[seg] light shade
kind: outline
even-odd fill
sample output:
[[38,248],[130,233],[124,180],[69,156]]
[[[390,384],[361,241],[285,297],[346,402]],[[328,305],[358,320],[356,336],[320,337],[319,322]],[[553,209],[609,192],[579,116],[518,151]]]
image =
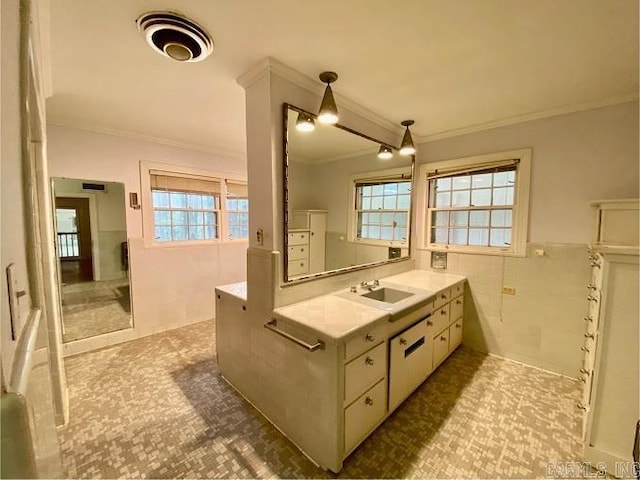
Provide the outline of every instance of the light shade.
[[400,151],[399,151],[401,155],[411,155],[415,154],[416,150],[415,145],[414,145],[409,127],[414,124],[414,120],[406,120],[402,122],[401,121],[401,125],[405,126],[406,128],[402,141]]
[[315,122],[313,118],[309,115],[299,111],[296,123],[296,128],[298,131],[305,132],[313,131],[315,128]]
[[322,82],[327,84],[317,117],[320,122],[326,124],[336,124],[339,119],[338,111],[330,84],[337,80],[338,76],[335,72],[322,72],[319,77]]
[[393,153],[391,148],[385,145],[381,145],[379,151],[377,155],[379,159],[387,160],[392,158],[393,157]]

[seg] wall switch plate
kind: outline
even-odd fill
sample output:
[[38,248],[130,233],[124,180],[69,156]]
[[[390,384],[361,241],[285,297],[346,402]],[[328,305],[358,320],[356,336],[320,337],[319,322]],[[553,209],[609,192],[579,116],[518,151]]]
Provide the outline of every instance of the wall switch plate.
[[535,252],[535,256],[541,257],[545,255],[545,251],[542,249],[536,249]]
[[502,292],[503,294],[514,295],[516,294],[516,288],[511,286],[505,286],[507,285],[503,286],[502,287]]
[[434,269],[446,270],[447,266],[447,252],[441,252],[431,251],[431,268]]

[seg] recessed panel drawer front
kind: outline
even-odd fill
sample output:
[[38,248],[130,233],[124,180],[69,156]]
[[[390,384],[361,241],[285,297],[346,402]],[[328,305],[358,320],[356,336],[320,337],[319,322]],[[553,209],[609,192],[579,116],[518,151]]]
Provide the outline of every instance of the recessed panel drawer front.
[[301,245],[297,246],[288,246],[288,261],[299,260],[308,260],[309,249],[307,245]]
[[433,363],[434,367],[440,363],[449,353],[449,329],[446,329],[439,334],[434,337],[433,342]]
[[288,276],[293,276],[308,273],[308,260],[296,260],[288,262]]
[[464,305],[464,298],[462,295],[453,299],[450,304],[450,320],[453,321],[463,317]]
[[447,289],[438,293],[435,298],[434,303],[434,309],[436,309],[441,306],[449,302],[450,298],[450,291],[451,290]]
[[298,232],[294,233],[288,233],[288,246],[297,245],[309,244],[309,232]]
[[348,452],[356,446],[384,416],[386,412],[386,405],[387,401],[386,394],[386,381],[381,381],[351,404],[345,411],[345,427],[344,431],[345,449],[345,453]]
[[399,404],[426,378],[431,366],[426,320],[423,320],[390,340],[389,399],[389,406],[392,410]]
[[379,325],[360,332],[354,337],[347,341],[345,347],[345,360],[349,360],[353,358],[385,340],[386,340],[385,333],[385,325]]
[[430,320],[433,324],[432,332],[439,332],[443,330],[449,326],[450,322],[450,317],[449,312],[450,308],[450,304],[445,304],[434,310]]
[[449,348],[451,352],[456,348],[462,343],[463,325],[463,320],[460,318],[451,323],[449,330]]
[[382,343],[369,351],[365,352],[348,363],[345,367],[345,404],[349,404],[360,395],[369,387],[385,376],[386,370],[386,344]]
[[454,298],[464,293],[464,283],[459,283],[451,288],[450,290],[451,294],[450,293],[451,298]]

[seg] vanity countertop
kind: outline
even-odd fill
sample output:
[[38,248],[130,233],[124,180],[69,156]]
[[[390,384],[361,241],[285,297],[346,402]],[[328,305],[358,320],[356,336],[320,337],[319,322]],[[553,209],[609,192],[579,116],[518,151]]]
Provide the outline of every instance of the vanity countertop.
[[236,283],[219,286],[216,287],[216,290],[218,290],[234,296],[242,300],[247,301],[247,281],[239,282]]
[[[302,326],[314,332],[326,340],[333,342],[344,340],[353,333],[378,321],[390,319],[393,313],[398,313],[395,308],[391,311],[368,305],[362,302],[346,299],[349,289],[344,289],[329,294],[316,297],[300,302],[274,309],[273,314],[274,318]],[[387,285],[400,285],[411,289],[424,291],[424,295],[415,299],[419,302],[426,301],[435,292],[448,288],[466,280],[465,276],[419,270],[413,270],[396,275],[380,279],[381,287]],[[407,309],[415,305],[416,301],[412,301],[405,304]]]

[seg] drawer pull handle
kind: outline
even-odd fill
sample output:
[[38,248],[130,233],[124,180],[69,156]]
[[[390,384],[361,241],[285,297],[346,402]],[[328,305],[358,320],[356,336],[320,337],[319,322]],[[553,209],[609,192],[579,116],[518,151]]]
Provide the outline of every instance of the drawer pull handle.
[[366,357],[365,362],[368,365],[372,365],[370,366],[374,365],[374,360],[369,357]]
[[590,352],[590,349],[587,347],[584,346],[580,348],[581,350],[582,351],[588,353]]
[[447,311],[443,309],[442,311],[441,309],[441,314],[444,315],[448,314],[447,313]]
[[593,318],[590,316],[585,316],[584,319],[586,321],[593,322]]
[[304,252],[304,248],[301,248],[301,252]]
[[276,319],[272,319],[272,320],[264,324],[264,327],[283,337],[312,352],[320,349],[324,349],[325,343],[319,340],[314,344],[310,344],[278,328]]
[[579,380],[580,382],[585,383],[586,383],[586,378],[584,377],[580,377]]
[[594,339],[595,337],[594,333],[585,333],[584,336],[586,338]]
[[403,338],[400,338],[399,340],[399,344],[401,345],[405,345],[407,344],[407,340]]
[[365,340],[368,342],[373,342],[375,339],[374,335],[370,333],[367,333],[365,336]]
[[427,326],[433,326],[433,321],[429,320],[427,320]]
[[441,299],[447,299],[447,295],[445,294],[441,294]]
[[368,395],[365,399],[365,404],[371,406],[374,404],[373,399],[369,396]]
[[597,290],[597,288],[594,284],[590,283],[587,284],[587,289],[590,290]]
[[592,266],[590,267],[601,268],[601,265],[596,261],[592,261],[590,265]]
[[587,374],[585,375],[590,375],[590,371],[588,369],[582,368],[580,369],[580,373]]
[[461,300],[457,300],[456,302],[459,306],[460,304],[461,306],[462,302]]
[[443,336],[441,336],[440,339],[442,341],[446,341],[448,340],[447,337]]
[[581,403],[577,403],[577,408],[585,411],[587,410],[587,407]]
[[592,301],[597,302],[598,301],[597,297],[596,297],[589,295],[588,297],[587,295],[587,300],[590,301]]
[[455,327],[458,328],[462,328],[462,325],[458,323],[456,323]]

